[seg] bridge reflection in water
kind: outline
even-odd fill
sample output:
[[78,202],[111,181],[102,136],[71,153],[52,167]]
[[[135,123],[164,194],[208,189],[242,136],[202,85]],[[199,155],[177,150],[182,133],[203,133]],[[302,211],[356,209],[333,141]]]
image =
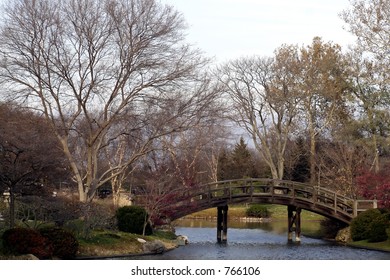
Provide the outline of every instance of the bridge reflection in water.
[[303,209],[349,224],[359,213],[368,209],[377,208],[377,200],[359,200],[341,195],[334,191],[325,188],[297,182],[281,180],[251,178],[247,179],[231,180],[215,182],[204,185],[192,190],[178,190],[176,194],[177,198],[177,202],[166,206],[176,210],[168,218],[174,220],[199,211],[210,208],[217,207],[217,238],[218,242],[226,242],[227,238],[228,204],[253,203],[278,204],[287,206],[288,216],[288,240],[292,241],[295,232],[295,241],[300,242],[301,224],[301,210]]

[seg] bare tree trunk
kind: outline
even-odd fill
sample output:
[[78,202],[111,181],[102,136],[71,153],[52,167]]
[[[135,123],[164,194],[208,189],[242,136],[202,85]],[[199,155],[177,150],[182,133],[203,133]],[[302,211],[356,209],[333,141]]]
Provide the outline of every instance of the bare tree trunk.
[[374,159],[371,168],[371,170],[374,169],[374,172],[377,173],[380,171],[379,156],[377,140],[377,137],[375,133],[373,133],[372,136],[373,145],[373,149]]
[[14,228],[15,226],[15,195],[13,189],[15,187],[11,186],[9,190],[9,213],[10,215],[9,220],[9,224],[10,228]]
[[310,169],[310,184],[313,186],[317,184],[316,179],[316,136],[313,128],[313,124],[311,122],[309,130],[310,138],[310,153],[309,157]]

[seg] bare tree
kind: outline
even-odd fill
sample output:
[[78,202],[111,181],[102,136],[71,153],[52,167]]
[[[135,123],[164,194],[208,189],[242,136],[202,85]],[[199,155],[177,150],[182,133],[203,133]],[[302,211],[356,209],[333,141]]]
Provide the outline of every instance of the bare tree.
[[0,104],[0,194],[7,190],[9,194],[10,212],[10,227],[14,227],[15,217],[15,200],[17,195],[33,195],[46,196],[51,195],[53,182],[68,175],[61,151],[54,135],[51,131],[48,123],[41,117],[28,110],[19,108],[11,104]]
[[174,167],[174,173],[176,178],[180,180],[182,186],[188,188],[195,187],[202,183],[207,183],[211,181],[217,181],[218,157],[219,151],[223,142],[226,141],[227,134],[224,130],[222,120],[218,120],[213,117],[203,120],[197,125],[188,130],[181,133],[165,137],[163,141],[163,149],[169,152],[169,157]]
[[[97,188],[120,174],[130,165],[148,151],[151,142],[161,136],[183,128],[189,124],[210,101],[211,96],[207,89],[207,83],[199,84],[199,70],[206,62],[197,51],[184,43],[184,22],[182,16],[171,7],[152,0],[67,0],[61,1],[39,0],[35,1],[13,0],[6,7],[0,29],[1,52],[0,76],[3,86],[10,89],[13,97],[21,98],[27,105],[42,111],[54,129],[72,169],[81,201],[89,201],[93,198]],[[114,137],[142,130],[142,142],[132,156],[113,165],[101,163],[105,147],[111,144]],[[130,115],[136,116],[134,124],[131,117],[121,131],[111,132],[114,124]],[[147,125],[153,121],[152,129]],[[174,122],[177,126],[167,125]]]
[[319,184],[323,184],[329,188],[332,188],[340,194],[355,197],[357,194],[356,183],[355,179],[359,174],[366,164],[367,155],[366,150],[362,146],[352,142],[346,141],[345,137],[342,142],[335,139],[331,142],[322,143],[318,153],[319,163],[321,167],[319,170],[318,179]]
[[282,179],[284,174],[284,156],[288,139],[294,127],[294,119],[297,114],[299,101],[296,86],[297,81],[295,79],[297,68],[297,48],[293,46],[283,46],[275,52],[275,58],[246,58],[237,60],[229,63],[220,69],[219,80],[224,86],[230,100],[233,112],[232,119],[249,133],[255,147],[270,168],[273,179]]
[[207,182],[218,182],[218,175],[220,170],[219,159],[224,150],[228,145],[228,143],[231,137],[231,132],[229,133],[228,129],[223,124],[223,122],[219,123],[219,125],[212,126],[212,130],[209,135],[209,139],[203,149],[203,159],[204,163],[207,167],[208,171],[207,173],[208,177]]

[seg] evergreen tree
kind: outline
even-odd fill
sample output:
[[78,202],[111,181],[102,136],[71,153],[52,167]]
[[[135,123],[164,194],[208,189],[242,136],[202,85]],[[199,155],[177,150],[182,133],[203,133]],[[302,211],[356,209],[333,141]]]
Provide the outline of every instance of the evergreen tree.
[[291,172],[291,180],[293,181],[302,182],[306,182],[309,180],[310,170],[310,165],[306,146],[305,141],[301,136],[297,141],[296,146],[297,144],[297,149],[296,153],[298,157],[293,169]]
[[252,156],[242,136],[238,144],[236,144],[234,149],[231,155],[231,168],[230,173],[233,178],[231,179],[236,179],[248,177],[257,177],[257,174]]
[[220,154],[218,161],[218,180],[238,179],[252,177],[254,178],[258,176],[252,155],[245,142],[242,136],[239,142],[235,145],[234,149],[230,152],[224,149]]
[[222,149],[221,153],[219,154],[218,161],[218,165],[217,176],[219,181],[227,180],[230,179],[229,175],[230,169],[230,161],[228,152],[226,149]]

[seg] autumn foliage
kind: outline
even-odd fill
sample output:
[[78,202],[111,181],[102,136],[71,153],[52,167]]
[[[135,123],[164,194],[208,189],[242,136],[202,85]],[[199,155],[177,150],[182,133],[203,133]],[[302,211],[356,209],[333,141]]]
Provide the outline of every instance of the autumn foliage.
[[387,171],[390,166],[382,169],[380,172],[376,173],[373,171],[365,170],[361,172],[361,175],[356,178],[356,182],[358,187],[358,194],[363,197],[367,199],[378,199],[378,206],[382,208],[390,208],[390,175]]

